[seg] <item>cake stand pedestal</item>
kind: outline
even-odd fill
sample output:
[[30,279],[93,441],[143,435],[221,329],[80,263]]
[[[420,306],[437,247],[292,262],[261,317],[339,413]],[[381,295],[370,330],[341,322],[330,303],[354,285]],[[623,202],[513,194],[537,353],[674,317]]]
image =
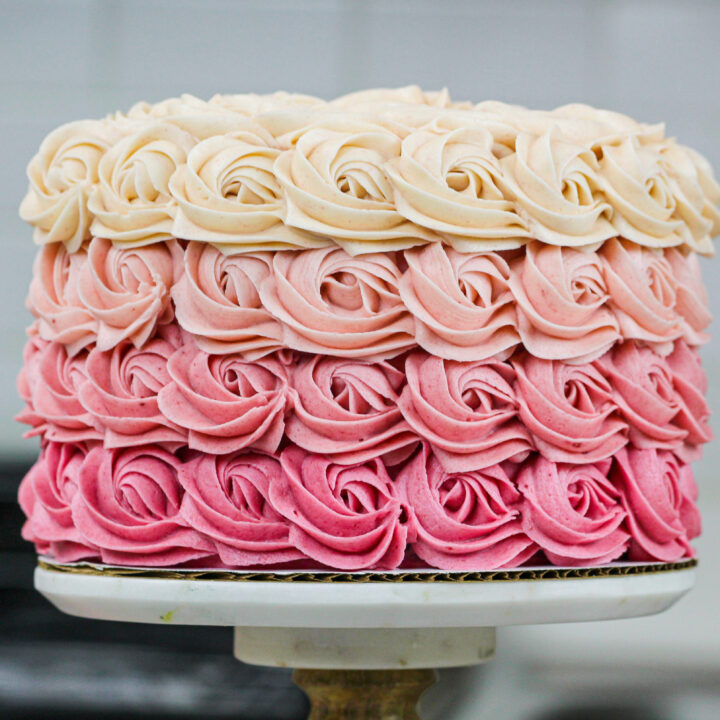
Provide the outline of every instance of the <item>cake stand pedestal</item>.
[[446,573],[431,571],[356,574],[293,572],[251,572],[135,569],[86,564],[61,565],[42,559],[35,573],[35,587],[62,611],[77,616],[118,621],[235,627],[235,656],[246,663],[296,668],[294,679],[312,700],[311,720],[406,720],[417,718],[416,703],[423,691],[435,681],[434,668],[480,664],[493,658],[496,626],[630,618],[657,613],[671,606],[694,585],[695,561],[649,565],[623,564],[586,570],[547,568],[471,573]]

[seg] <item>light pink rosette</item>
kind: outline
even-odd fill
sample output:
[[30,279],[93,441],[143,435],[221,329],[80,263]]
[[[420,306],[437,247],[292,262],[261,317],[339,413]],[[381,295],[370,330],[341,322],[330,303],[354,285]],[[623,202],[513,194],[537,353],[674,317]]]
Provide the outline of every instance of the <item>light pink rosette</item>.
[[398,406],[410,426],[430,445],[445,469],[455,473],[488,467],[508,459],[521,459],[532,447],[529,434],[518,419],[518,402],[512,386],[514,371],[510,365],[502,362],[459,362],[443,360],[420,351],[408,355],[405,366],[407,383],[398,400]]
[[182,333],[176,325],[165,325],[140,350],[128,341],[123,341],[108,351],[92,350],[88,356],[86,366],[88,381],[81,386],[79,392],[80,403],[92,416],[98,430],[104,433],[104,444],[106,448],[135,446],[150,443],[177,445],[187,443],[187,431],[173,424],[159,411],[157,395],[171,381],[167,366],[169,358],[182,343]]
[[517,374],[516,385],[520,418],[533,435],[534,443],[543,456],[554,462],[589,463],[610,457],[627,443],[627,424],[618,416],[611,385],[594,365],[571,365],[561,362],[544,360],[522,353],[513,357],[511,362]]
[[535,554],[538,549],[522,530],[519,509],[522,498],[500,464],[482,469],[458,473],[448,473],[423,443],[422,449],[403,467],[397,478],[398,493],[409,513],[409,531],[413,549],[420,558],[431,566],[447,570],[490,570],[502,567],[515,567],[522,564]]
[[573,249],[546,245],[535,241],[526,245],[526,253],[512,262],[509,284],[517,304],[517,314],[520,336],[526,349],[534,356],[551,360],[589,361],[599,356],[620,338],[617,322],[606,305],[608,294],[601,262],[596,254]]
[[98,323],[81,301],[78,295],[78,287],[81,268],[87,261],[86,248],[81,248],[71,255],[62,243],[56,243],[41,247],[35,258],[32,278],[26,304],[28,308],[38,320],[37,326],[39,335],[46,340],[59,342],[65,345],[70,355],[74,355],[81,349],[93,343],[97,335]]
[[87,380],[87,352],[84,351],[70,358],[64,346],[58,343],[43,343],[38,347],[38,341],[31,338],[26,349],[26,365],[19,380],[21,394],[25,395],[29,406],[17,418],[34,426],[27,436],[40,435],[47,440],[62,442],[75,442],[91,440],[102,440],[103,433],[94,426],[93,418],[82,405],[78,397],[82,386]]
[[404,383],[404,374],[387,362],[370,363],[352,360],[329,358],[313,355],[304,359],[292,373],[292,384],[296,393],[293,398],[294,413],[286,421],[286,435],[294,443],[306,450],[324,455],[339,463],[357,463],[382,456],[386,464],[396,464],[407,456],[418,439],[402,416],[397,404],[398,393]]
[[270,274],[272,254],[268,252],[242,253],[226,255],[207,243],[189,242],[184,255],[184,272],[172,291],[177,319],[184,329],[193,334],[202,350],[213,353],[241,352],[252,360],[282,347],[282,327],[262,305],[257,288]]
[[619,344],[594,363],[612,385],[614,399],[629,427],[629,440],[633,445],[643,448],[650,447],[672,449],[680,447],[688,432],[673,421],[680,409],[680,401],[674,388],[672,375],[667,361],[649,348],[631,341]]
[[80,471],[78,487],[72,499],[72,518],[81,536],[98,548],[103,562],[113,564],[153,566],[171,566],[211,556],[215,552],[212,543],[194,530],[187,527],[179,514],[183,491],[177,476],[182,462],[172,454],[156,446],[149,445],[137,448],[107,450],[101,447],[94,448],[87,456]]
[[710,411],[705,396],[707,389],[707,378],[701,363],[699,354],[682,341],[676,341],[673,351],[666,360],[672,374],[672,381],[678,397],[679,411],[674,420],[675,424],[687,431],[684,445],[674,452],[685,462],[691,462],[700,458],[702,445],[713,439],[713,431],[709,424]]
[[188,430],[188,443],[191,448],[214,454],[231,452],[245,448],[252,448],[271,453],[278,448],[284,432],[284,420],[289,392],[286,369],[276,358],[266,358],[260,363],[246,361],[235,355],[210,355],[201,350],[191,341],[176,351],[169,360],[166,368],[172,381],[158,393],[159,409],[171,423]]
[[283,473],[278,481],[270,484],[270,499],[273,506],[290,521],[290,542],[307,556],[327,566],[345,570],[358,570],[372,568],[394,569],[403,561],[407,540],[407,526],[401,522],[402,507],[392,482],[382,462],[378,459],[348,466],[336,464],[327,458],[309,453],[290,445],[281,455]]
[[109,350],[127,338],[137,347],[141,347],[150,337],[158,324],[169,323],[173,318],[173,311],[170,299],[170,290],[181,270],[182,251],[176,241],[162,242],[150,246],[131,249],[116,247],[107,239],[95,238],[89,243],[87,258],[80,271],[78,279],[78,297],[84,306],[98,323],[97,346],[99,350]]
[[694,501],[697,493],[692,477],[673,453],[663,450],[626,448],[617,453],[614,464],[612,479],[623,495],[623,502],[627,511],[627,524],[632,540],[629,551],[629,558],[634,561],[655,561],[672,562],[685,557],[693,557],[695,553],[689,542],[689,538],[700,533],[700,520]]
[[281,481],[281,468],[278,460],[263,454],[244,451],[230,455],[218,456],[198,453],[179,469],[179,480],[185,491],[179,514],[188,525],[213,540],[222,565],[240,567],[275,564],[301,559],[304,555],[289,541],[289,523],[272,506],[268,498],[270,486]]
[[705,331],[712,319],[712,315],[709,309],[709,299],[702,279],[698,255],[693,252],[685,254],[675,248],[669,248],[664,252],[664,257],[672,269],[676,287],[676,300],[674,308],[680,319],[684,337],[687,342],[693,345],[703,344],[709,340],[709,335]]
[[71,502],[77,490],[80,469],[87,452],[83,445],[71,443],[50,443],[43,447],[39,458],[21,482],[18,498],[21,507],[27,518],[21,533],[25,539],[35,544],[39,553],[51,556],[59,562],[72,562],[99,556],[98,550],[90,545],[74,525],[71,513]]
[[671,266],[665,258],[662,251],[642,247],[633,243],[614,238],[605,242],[598,254],[604,266],[604,274],[610,295],[610,303],[618,320],[623,339],[636,339],[658,344],[658,351],[670,352],[672,340],[680,336],[681,330],[676,309],[677,284]]
[[571,566],[599,565],[611,562],[622,556],[628,548],[630,537],[622,525],[626,515],[620,494],[607,477],[611,463],[610,459],[587,465],[571,465],[552,462],[538,455],[520,470],[516,483],[524,497],[522,507],[523,529],[542,549],[553,564]]
[[262,304],[284,325],[284,344],[298,350],[347,357],[361,357],[367,359],[382,359],[398,354],[414,345],[414,323],[399,295],[398,288],[400,273],[392,254],[374,254],[352,257],[340,249],[325,248],[297,253],[285,251],[276,253],[273,259],[272,273],[259,287]]
[[415,335],[417,344],[432,354],[448,359],[465,361],[485,359],[510,350],[520,342],[513,298],[508,286],[509,268],[502,256],[497,253],[462,254],[451,248],[445,248],[438,243],[431,243],[423,247],[405,251],[404,257],[408,267],[400,279],[399,289],[401,298],[416,320]]

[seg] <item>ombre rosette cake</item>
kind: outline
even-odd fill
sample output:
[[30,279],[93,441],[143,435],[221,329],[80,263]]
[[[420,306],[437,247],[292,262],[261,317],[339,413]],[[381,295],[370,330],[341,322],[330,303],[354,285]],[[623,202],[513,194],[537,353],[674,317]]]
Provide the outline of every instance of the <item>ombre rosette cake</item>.
[[490,102],[473,105],[413,87],[355,93],[330,102],[293,94],[216,96],[207,102],[186,96],[60,127],[46,138],[29,166],[30,187],[20,209],[39,246],[27,302],[33,316],[18,385],[26,406],[18,417],[41,442],[40,458],[22,482],[19,501],[27,517],[23,535],[56,562],[91,561],[127,566],[364,571],[415,568],[469,571],[544,565],[589,567],[622,561],[671,562],[694,556],[691,540],[701,532],[692,464],[711,437],[700,356],[710,318],[697,256],[713,254],[711,237],[720,232],[720,189],[703,157],[665,136],[664,127],[576,104],[544,112]]

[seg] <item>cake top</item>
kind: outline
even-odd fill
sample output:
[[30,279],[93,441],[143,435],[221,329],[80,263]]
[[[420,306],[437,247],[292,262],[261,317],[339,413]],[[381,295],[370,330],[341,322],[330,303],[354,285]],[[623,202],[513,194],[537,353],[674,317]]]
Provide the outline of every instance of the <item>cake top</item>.
[[210,242],[227,252],[307,248],[338,244],[351,254],[392,251],[440,240],[463,253],[517,248],[532,239],[551,245],[594,248],[616,235],[649,248],[681,247],[707,255],[714,253],[711,237],[720,233],[720,188],[703,156],[665,136],[664,126],[639,123],[624,115],[577,104],[542,112],[496,102],[452,102],[446,90],[430,93],[413,86],[399,89],[362,91],[328,101],[304,95],[277,93],[269,95],[216,95],[207,102],[188,95],[153,104],[138,103],[128,113],[65,124],[48,135],[27,168],[31,186],[20,207],[21,217],[34,226],[36,244],[62,242],[71,253],[94,235],[130,248],[175,238]]

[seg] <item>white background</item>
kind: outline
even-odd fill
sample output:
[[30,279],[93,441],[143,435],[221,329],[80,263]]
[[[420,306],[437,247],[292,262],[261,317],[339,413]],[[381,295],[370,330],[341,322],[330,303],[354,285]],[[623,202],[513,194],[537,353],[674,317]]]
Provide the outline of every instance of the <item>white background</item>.
[[[555,1],[385,0],[268,0],[252,2],[221,0],[126,0],[45,2],[0,0],[0,211],[4,252],[0,264],[0,451],[5,459],[30,459],[37,450],[33,442],[20,440],[21,428],[10,419],[20,408],[14,386],[29,316],[23,305],[34,253],[30,229],[17,218],[17,207],[26,189],[25,166],[46,133],[61,123],[84,117],[98,117],[142,99],[153,101],[187,92],[206,98],[217,92],[267,92],[283,89],[329,97],[356,89],[417,83],[430,90],[448,86],[455,99],[497,99],[546,109],[566,102],[585,102],[621,111],[645,121],[666,120],[669,133],[702,151],[720,171],[720,5],[710,0]],[[699,589],[676,609],[659,618],[593,626],[513,630],[501,635],[501,656],[479,683],[477,674],[456,673],[457,693],[429,698],[443,718],[477,718],[476,706],[460,712],[458,699],[484,692],[488,718],[524,718],[561,694],[584,692],[630,704],[651,695],[665,704],[665,718],[717,718],[720,681],[720,634],[716,617],[720,581],[720,442],[710,446],[697,469],[705,521]],[[712,407],[720,408],[720,339],[704,350]],[[720,258],[702,263],[715,314],[720,310]]]

